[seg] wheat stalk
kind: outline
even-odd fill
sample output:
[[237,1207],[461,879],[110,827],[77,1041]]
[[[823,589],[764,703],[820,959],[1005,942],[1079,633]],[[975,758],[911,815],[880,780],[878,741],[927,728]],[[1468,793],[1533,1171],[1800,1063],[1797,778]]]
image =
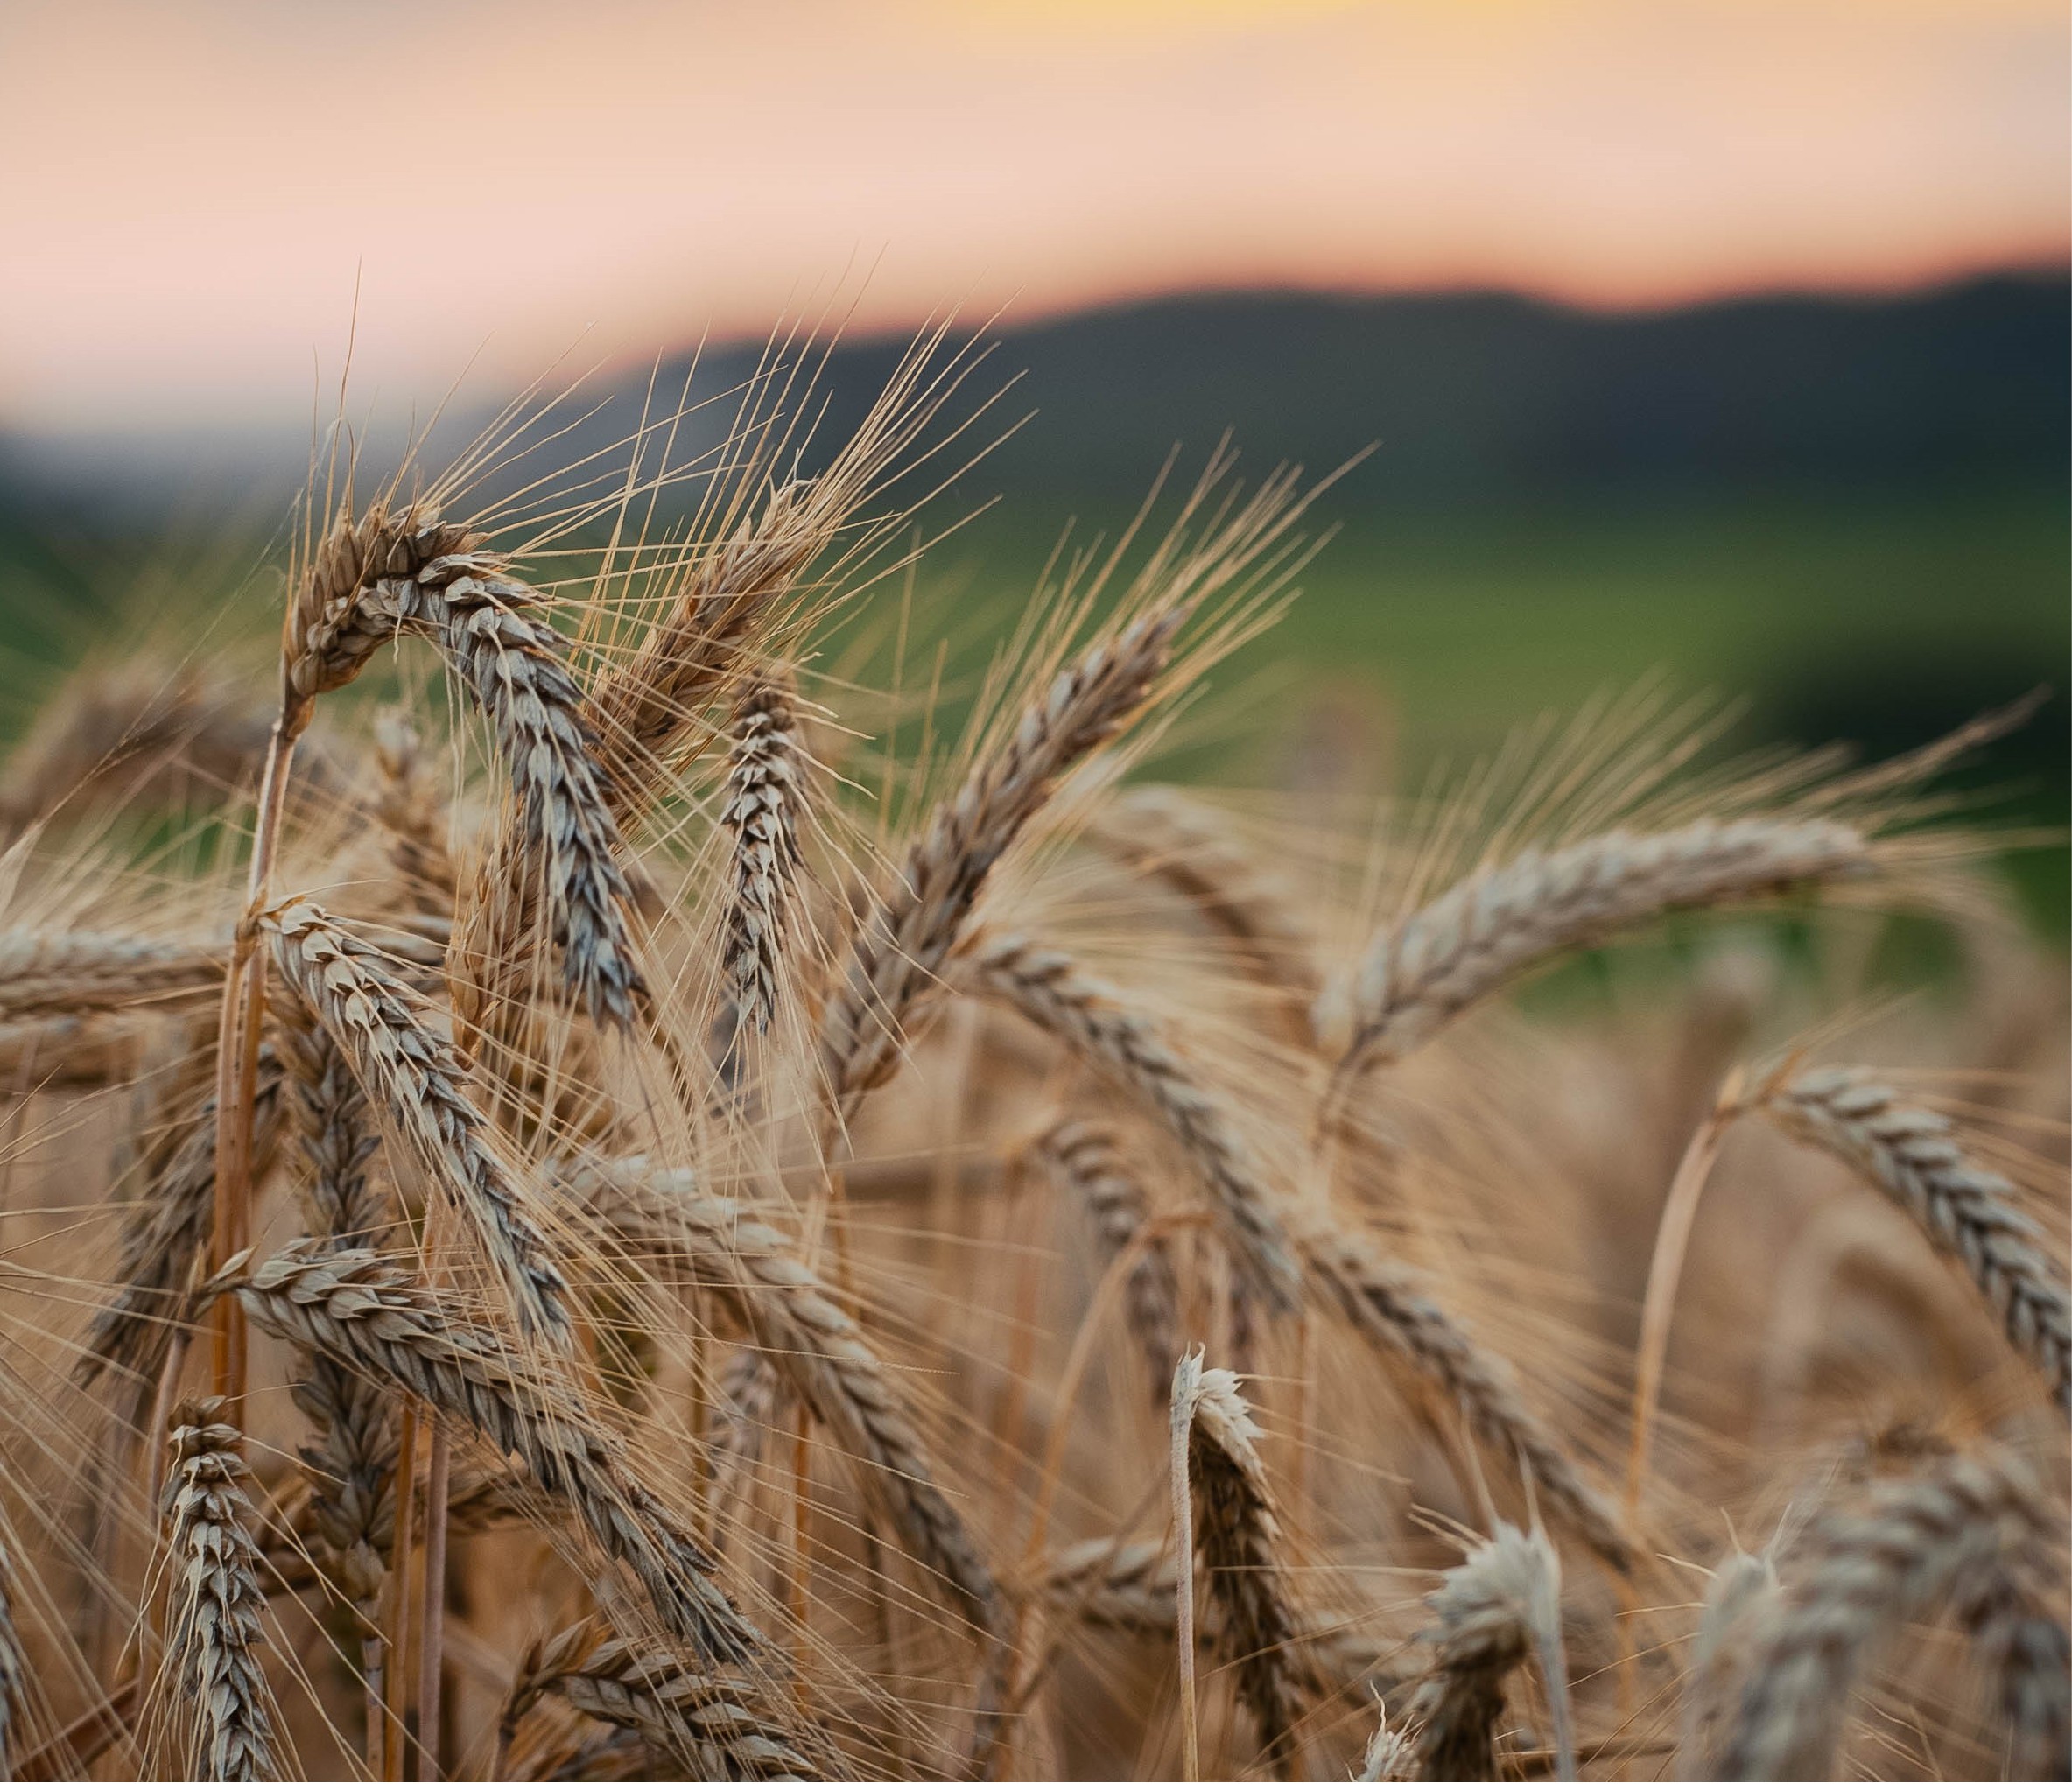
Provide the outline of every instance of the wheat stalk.
[[[1184,1445],[1184,1469],[1195,1503],[1191,1542],[1207,1571],[1208,1591],[1219,1611],[1217,1640],[1233,1671],[1238,1694],[1258,1724],[1262,1747],[1278,1776],[1291,1762],[1292,1735],[1312,1684],[1299,1654],[1297,1624],[1280,1553],[1282,1534],[1271,1490],[1255,1446],[1261,1435],[1231,1371],[1205,1368],[1199,1351],[1182,1357],[1172,1381],[1172,1418],[1176,1446]],[[1191,1647],[1184,1609],[1180,1628],[1183,1652]]]
[[1833,1510],[1816,1521],[1807,1536],[1810,1562],[1765,1626],[1720,1763],[1720,1775],[1749,1780],[1831,1776],[1832,1755],[1853,1685],[1878,1645],[1905,1622],[1926,1615],[1955,1594],[1976,1591],[1977,1582],[2026,1563],[2030,1551],[2061,1535],[2026,1468],[2003,1451],[1939,1457],[1912,1477],[1876,1485],[1861,1512]]
[[724,965],[740,1023],[765,1034],[775,1012],[785,942],[795,920],[796,880],[803,861],[797,832],[808,762],[791,692],[783,678],[756,676],[743,686],[734,703],[727,777],[720,818],[734,845],[731,895],[725,918]]
[[770,1720],[754,1689],[740,1680],[720,1677],[664,1650],[643,1647],[613,1636],[592,1619],[534,1646],[515,1678],[500,1717],[499,1737],[507,1749],[520,1721],[546,1694],[553,1693],[581,1714],[636,1733],[651,1748],[685,1767],[685,1776],[749,1780],[806,1779],[825,1775],[801,1751],[796,1738]]
[[202,1728],[201,1776],[214,1780],[258,1780],[280,1775],[275,1744],[277,1713],[258,1655],[266,1598],[260,1582],[260,1552],[249,1527],[252,1508],[242,1484],[249,1475],[239,1454],[242,1437],[235,1427],[223,1422],[221,1400],[184,1402],[172,1415],[171,1439],[172,1461],[164,1497],[175,1593],[167,1640],[167,1673],[199,1709]]
[[390,1131],[425,1173],[471,1224],[505,1289],[512,1312],[523,1330],[567,1340],[566,1286],[509,1171],[488,1144],[486,1123],[468,1095],[468,1074],[451,1046],[428,1025],[428,1011],[382,965],[377,954],[306,901],[291,899],[265,918],[280,974],[339,1049]]
[[[1070,1118],[1051,1124],[1031,1146],[1030,1153],[1057,1184],[1085,1206],[1098,1234],[1104,1264],[1111,1263],[1135,1242],[1149,1215],[1148,1198],[1109,1127]],[[1162,1384],[1169,1360],[1180,1353],[1179,1290],[1169,1245],[1155,1236],[1140,1247],[1126,1282],[1126,1317],[1156,1382]]]
[[1536,1654],[1543,1674],[1555,1727],[1557,1777],[1573,1779],[1576,1773],[1561,1623],[1559,1558],[1544,1536],[1499,1521],[1491,1540],[1475,1546],[1427,1600],[1436,1619],[1420,1637],[1431,1649],[1430,1667],[1409,1706],[1421,1778],[1478,1780],[1497,1776],[1494,1742],[1495,1721],[1503,1710],[1505,1678],[1518,1666]]
[[759,1638],[708,1576],[715,1564],[663,1501],[634,1477],[618,1441],[573,1394],[547,1380],[495,1330],[459,1317],[450,1305],[381,1257],[363,1251],[326,1252],[299,1244],[285,1248],[233,1287],[254,1324],[289,1341],[400,1387],[445,1417],[471,1426],[501,1454],[522,1461],[542,1492],[567,1504],[601,1548],[632,1570],[667,1627],[716,1662],[741,1661],[755,1649]]
[[1380,1255],[1366,1235],[1313,1220],[1298,1235],[1308,1280],[1315,1290],[1387,1357],[1408,1361],[1419,1378],[1442,1391],[1479,1440],[1524,1472],[1545,1508],[1568,1525],[1605,1561],[1623,1573],[1633,1564],[1634,1552],[1612,1502],[1586,1479],[1560,1440],[1520,1398],[1508,1365],[1486,1351],[1431,1298],[1429,1283],[1418,1273]]
[[1274,1195],[1219,1102],[1147,1016],[1125,1006],[1120,993],[1081,973],[1070,955],[1015,935],[988,938],[974,948],[969,966],[971,984],[1001,1001],[1131,1092],[1185,1150],[1212,1195],[1240,1259],[1271,1307],[1291,1311],[1297,1303],[1298,1268],[1286,1239]]
[[147,1007],[158,1014],[204,1006],[221,994],[226,957],[223,947],[95,932],[13,929],[0,931],[0,1021],[48,1015],[76,1015]]
[[1862,1071],[1830,1067],[1804,1074],[1761,1092],[1755,1100],[1785,1131],[1842,1159],[1913,1219],[1938,1249],[1961,1262],[2000,1321],[2012,1346],[2041,1370],[2061,1411],[2072,1416],[2072,1300],[2061,1271],[2043,1247],[2041,1230],[2019,1206],[2017,1191],[2007,1180],[1968,1159],[1946,1118],[1907,1101],[1898,1092]]
[[1002,1627],[999,1588],[965,1521],[935,1481],[930,1456],[894,1377],[788,1240],[741,1203],[698,1194],[691,1173],[656,1170],[638,1159],[580,1166],[571,1181],[579,1194],[604,1207],[623,1241],[636,1249],[657,1249],[699,1286],[720,1298],[783,1384],[848,1451],[867,1464],[864,1478],[886,1504],[914,1555],[951,1586],[968,1615],[985,1631]]
[[1455,1016],[1532,968],[1563,953],[1674,911],[1737,901],[1865,870],[1870,859],[1865,838],[1855,828],[1830,821],[1752,818],[1722,824],[1707,819],[1650,837],[1614,831],[1550,853],[1528,851],[1512,861],[1476,873],[1375,938],[1363,959],[1353,986],[1353,1036],[1334,1066],[1333,1094],[1341,1094],[1366,1069],[1402,1058]]

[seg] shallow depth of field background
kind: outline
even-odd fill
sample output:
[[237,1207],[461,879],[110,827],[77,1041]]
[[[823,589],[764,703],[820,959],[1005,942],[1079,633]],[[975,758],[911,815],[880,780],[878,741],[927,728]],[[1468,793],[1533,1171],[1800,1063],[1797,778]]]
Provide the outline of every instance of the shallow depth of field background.
[[[1372,449],[1320,506],[1338,529],[1286,625],[1222,679],[1260,671],[1256,739],[1200,772],[1271,776],[1276,747],[1386,754],[1399,781],[1486,747],[1511,723],[1666,670],[1679,686],[1746,697],[1741,737],[1902,747],[2068,672],[2066,25],[2061,7],[2001,0],[1642,5],[1612,0],[1471,0],[1397,5],[1114,4],[586,9],[581,32],[551,9],[382,6],[11,7],[0,30],[11,192],[0,195],[0,649],[10,727],[66,662],[109,650],[158,605],[222,606],[275,530],[306,463],[312,405],[333,407],[357,288],[360,340],[348,398],[376,463],[453,382],[453,441],[536,375],[608,403],[574,438],[588,449],[632,425],[653,368],[673,391],[703,339],[696,390],[725,390],[773,326],[832,316],[846,333],[823,377],[836,439],[932,307],[1000,319],[982,384],[1023,375],[996,415],[1034,418],[938,501],[936,523],[1001,499],[929,556],[917,594],[951,604],[1025,593],[1066,522],[1096,531],[1123,520],[1176,442],[1197,462],[1226,430],[1254,469],[1293,457],[1320,471]],[[2062,693],[1985,771],[2003,814],[2065,823],[2067,709]],[[2049,847],[2014,867],[2046,932],[2064,934],[2066,857]]]

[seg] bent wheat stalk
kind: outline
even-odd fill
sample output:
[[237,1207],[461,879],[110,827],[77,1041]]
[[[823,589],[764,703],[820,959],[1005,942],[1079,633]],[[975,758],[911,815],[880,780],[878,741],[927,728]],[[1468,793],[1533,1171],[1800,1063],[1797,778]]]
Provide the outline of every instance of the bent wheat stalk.
[[470,1223],[505,1290],[512,1313],[522,1329],[566,1343],[569,1334],[565,1283],[520,1195],[516,1180],[488,1144],[486,1121],[467,1094],[468,1074],[451,1046],[429,1026],[423,1004],[386,971],[375,950],[350,935],[317,907],[299,898],[270,913],[265,921],[281,977],[329,1035],[390,1128],[428,1179]]
[[239,1454],[242,1435],[221,1419],[223,1401],[185,1402],[174,1412],[164,1509],[169,1521],[174,1597],[168,1632],[166,1670],[184,1697],[197,1705],[200,1733],[200,1776],[214,1780],[259,1780],[278,1776],[274,1704],[258,1655],[265,1598],[260,1582],[260,1553],[249,1528],[251,1506],[242,1484],[249,1475]]
[[969,969],[973,986],[1003,1002],[1134,1095],[1187,1153],[1208,1188],[1247,1271],[1273,1309],[1287,1313],[1297,1305],[1299,1273],[1270,1190],[1216,1098],[1202,1084],[1147,1016],[1125,1007],[1119,993],[1081,973],[1071,956],[1024,938],[1009,935],[986,940],[975,949]]
[[2062,1274],[2044,1247],[2040,1228],[2020,1209],[2014,1186],[1967,1158],[1946,1118],[1907,1101],[1899,1092],[1863,1071],[1828,1068],[1809,1072],[1762,1093],[1757,1105],[1789,1134],[1837,1156],[1913,1219],[1937,1249],[1961,1263],[2000,1321],[2011,1345],[2041,1371],[2061,1412],[2072,1417],[2072,1299]]
[[1498,1776],[1493,1737],[1507,1675],[1528,1658],[1538,1658],[1546,1687],[1554,1728],[1556,1777],[1577,1777],[1561,1621],[1559,1557],[1541,1532],[1524,1532],[1500,1521],[1490,1541],[1477,1545],[1427,1600],[1436,1619],[1420,1637],[1432,1650],[1431,1666],[1408,1708],[1421,1778],[1442,1780],[1482,1780]]
[[468,1425],[502,1454],[523,1462],[541,1490],[567,1504],[601,1549],[629,1568],[668,1628],[716,1663],[742,1661],[760,1647],[756,1633],[709,1577],[716,1565],[672,1511],[631,1472],[620,1443],[583,1400],[544,1378],[495,1330],[458,1317],[451,1306],[386,1261],[364,1251],[324,1252],[301,1243],[282,1250],[246,1279],[220,1285],[237,1296],[254,1324],[287,1341],[363,1371],[415,1396],[446,1419]]
[[1466,1008],[1549,959],[1674,911],[1746,899],[1865,870],[1871,861],[1867,840],[1853,827],[1824,820],[1749,819],[1724,824],[1705,820],[1651,837],[1615,831],[1551,853],[1528,852],[1512,861],[1473,874],[1376,938],[1360,966],[1353,987],[1353,1034],[1334,1068],[1331,1096],[1342,1096],[1366,1070],[1401,1058]]
[[488,720],[511,780],[516,806],[513,847],[522,859],[523,893],[494,887],[477,909],[481,924],[465,939],[464,956],[478,963],[505,959],[489,944],[511,941],[512,898],[539,899],[571,992],[594,1021],[626,1027],[643,983],[634,961],[626,912],[631,896],[621,866],[619,830],[563,642],[543,614],[546,597],[510,573],[505,558],[486,549],[483,536],[416,506],[397,515],[377,505],[355,522],[343,516],[317,551],[291,608],[284,654],[284,723],[299,731],[318,694],[347,685],[381,646],[403,636],[429,638]]

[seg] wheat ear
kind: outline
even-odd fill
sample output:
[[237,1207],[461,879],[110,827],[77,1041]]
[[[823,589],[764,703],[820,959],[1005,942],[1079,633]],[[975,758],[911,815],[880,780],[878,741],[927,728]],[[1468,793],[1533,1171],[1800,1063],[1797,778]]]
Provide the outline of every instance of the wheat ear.
[[1542,1670],[1554,1723],[1558,1778],[1577,1777],[1561,1624],[1559,1558],[1542,1534],[1498,1522],[1492,1540],[1477,1545],[1427,1600],[1436,1619],[1420,1637],[1432,1648],[1430,1666],[1407,1712],[1415,1734],[1420,1777],[1442,1780],[1482,1780],[1497,1776],[1493,1737],[1509,1672],[1535,1656]]
[[791,691],[783,678],[759,676],[746,683],[734,701],[728,733],[731,747],[721,820],[733,843],[730,896],[725,919],[724,965],[740,1023],[764,1034],[775,1013],[784,945],[796,919],[797,876],[804,862],[797,833],[808,763]]
[[1415,1776],[1416,1752],[1415,1741],[1402,1728],[1392,1729],[1384,1712],[1365,1747],[1356,1784],[1399,1784]]
[[[487,719],[511,780],[517,809],[510,848],[499,855],[477,918],[488,932],[470,935],[471,959],[504,964],[499,944],[521,942],[536,898],[544,900],[550,933],[562,952],[565,979],[594,1020],[627,1026],[641,985],[625,917],[629,892],[619,862],[619,832],[563,641],[544,615],[545,596],[511,574],[504,558],[485,549],[482,537],[417,507],[397,515],[377,507],[355,521],[343,517],[315,551],[291,605],[284,645],[284,728],[290,736],[301,730],[316,695],[349,682],[381,645],[405,635],[430,639]],[[494,875],[520,875],[507,885]]]
[[[383,1710],[385,1646],[378,1624],[378,1603],[387,1573],[382,1548],[393,1536],[395,1477],[400,1443],[390,1397],[366,1373],[313,1352],[305,1356],[291,1391],[294,1402],[311,1422],[312,1439],[299,1449],[309,1487],[308,1522],[334,1560],[339,1581],[360,1620],[362,1674],[368,1712],[368,1753],[379,1754]],[[327,1032],[315,1024],[299,1001],[291,1001],[281,1024],[280,1049],[294,1092],[290,1099],[306,1169],[302,1194],[313,1235],[328,1249],[369,1245],[388,1223],[390,1211],[369,1183],[367,1167],[378,1147],[362,1088]]]
[[1310,1221],[1298,1235],[1308,1279],[1319,1294],[1386,1357],[1408,1361],[1418,1377],[1443,1392],[1476,1436],[1491,1450],[1519,1468],[1530,1481],[1542,1507],[1567,1525],[1605,1562],[1621,1572],[1630,1570],[1635,1556],[1613,1502],[1587,1480],[1561,1441],[1521,1399],[1509,1366],[1485,1349],[1429,1296],[1428,1282],[1417,1272],[1381,1256],[1365,1235],[1335,1226]]
[[[1045,1169],[1053,1182],[1083,1205],[1092,1220],[1105,1264],[1113,1261],[1136,1240],[1149,1216],[1148,1199],[1110,1129],[1099,1124],[1067,1118],[1050,1126],[1033,1144],[1030,1155]],[[1179,1289],[1169,1245],[1155,1236],[1141,1247],[1126,1283],[1125,1315],[1162,1399],[1168,1364],[1180,1354]]]
[[1123,790],[1098,816],[1089,834],[1101,847],[1146,877],[1168,887],[1193,908],[1205,924],[1229,942],[1259,982],[1288,1001],[1308,1039],[1307,1011],[1320,988],[1315,936],[1262,874],[1257,863],[1225,832],[1212,813],[1170,787],[1148,786]]
[[1961,1263],[2001,1322],[2011,1345],[2041,1370],[2061,1409],[2072,1416],[2072,1302],[2063,1274],[2044,1248],[2040,1229],[2020,1208],[2012,1184],[1968,1159],[1946,1118],[1907,1101],[1898,1092],[1862,1071],[1827,1068],[1803,1074],[1760,1095],[1759,1106],[1792,1136],[1837,1155],[1913,1219],[1937,1248]]
[[608,1633],[593,1619],[536,1645],[527,1655],[504,1703],[499,1735],[507,1748],[520,1720],[550,1691],[583,1715],[636,1733],[649,1746],[685,1767],[687,1777],[750,1780],[803,1780],[822,1776],[789,1735],[771,1721],[752,1689],[740,1680],[721,1678],[663,1650],[643,1649]]
[[157,1013],[202,1007],[221,995],[227,955],[223,947],[94,932],[11,929],[0,931],[0,1022],[43,1015],[75,1015],[146,1007]]
[[1342,1092],[1362,1071],[1412,1052],[1455,1015],[1548,959],[1676,910],[1738,901],[1864,870],[1870,861],[1868,843],[1855,828],[1823,820],[1749,819],[1724,824],[1708,820],[1648,837],[1616,830],[1548,853],[1532,850],[1507,863],[1476,873],[1376,938],[1361,963],[1353,988],[1353,1035],[1334,1070],[1333,1093]]
[[1115,635],[1099,639],[1056,677],[999,746],[983,755],[957,793],[935,809],[926,830],[909,851],[898,884],[859,933],[821,1024],[821,1059],[830,1102],[843,1113],[896,1073],[907,1034],[924,999],[932,993],[993,868],[1075,763],[1115,735],[1147,699],[1171,658],[1174,636],[1191,609],[1183,606],[1142,614]]
[[758,1646],[758,1638],[722,1591],[707,1578],[715,1563],[663,1501],[634,1477],[617,1440],[574,1393],[551,1382],[494,1329],[459,1317],[450,1304],[383,1258],[364,1251],[327,1252],[297,1244],[271,1258],[234,1289],[255,1324],[288,1341],[369,1373],[416,1396],[439,1415],[473,1428],[502,1454],[522,1461],[541,1490],[567,1504],[601,1548],[631,1569],[667,1627],[716,1662],[742,1660]]
[[1834,1776],[1832,1757],[1854,1683],[1879,1644],[1898,1628],[2012,1568],[2020,1569],[2059,1533],[2026,1468],[2003,1452],[1940,1457],[1912,1478],[1879,1483],[1860,1511],[1833,1511],[1817,1520],[1805,1538],[1810,1562],[1763,1632],[1720,1763],[1720,1776],[1747,1780]]
[[1272,1307],[1285,1313],[1298,1303],[1299,1272],[1270,1189],[1217,1100],[1148,1017],[1126,1007],[1120,993],[1081,973],[1070,955],[1018,936],[987,938],[974,950],[969,967],[973,986],[1005,1003],[1132,1093],[1182,1146],[1209,1189],[1242,1264]]
[[1298,1628],[1280,1554],[1282,1534],[1270,1488],[1255,1445],[1261,1435],[1231,1371],[1204,1368],[1200,1352],[1183,1356],[1174,1376],[1172,1415],[1176,1440],[1184,1432],[1186,1465],[1193,1501],[1192,1543],[1206,1570],[1209,1596],[1219,1610],[1214,1638],[1233,1670],[1238,1694],[1258,1724],[1262,1746],[1277,1775],[1284,1775],[1292,1758],[1289,1745],[1310,1683],[1297,1648]]
[[[147,1156],[141,1193],[128,1212],[120,1237],[114,1297],[94,1317],[74,1368],[74,1380],[88,1386],[109,1368],[123,1369],[142,1379],[157,1375],[175,1331],[193,1312],[186,1302],[189,1285],[213,1225],[216,1180],[217,1124],[215,1100],[211,1096],[193,1116],[170,1127]],[[255,1172],[265,1169],[274,1155],[281,1129],[283,1073],[274,1049],[263,1050],[254,1100],[253,1155]]]
[[411,908],[427,916],[451,917],[456,904],[457,879],[447,841],[446,812],[418,731],[405,709],[391,706],[376,713],[372,728],[376,779],[370,808],[383,828],[389,861]]
[[591,708],[596,727],[616,758],[611,781],[615,809],[629,823],[663,782],[670,758],[694,730],[699,713],[751,657],[755,645],[804,571],[833,538],[859,493],[856,477],[833,472],[820,480],[795,479],[776,488],[754,520],[744,518],[726,542],[690,561],[662,616],[625,662],[607,671],[594,692]]
[[1997,1683],[1998,1705],[2005,1735],[2005,1773],[2010,1779],[2062,1779],[2072,1767],[2072,1637],[2062,1622],[2042,1608],[2045,1596],[2035,1582],[2035,1568],[2019,1563],[1984,1573],[1956,1594],[1958,1615]]
[[276,1711],[258,1656],[265,1599],[260,1576],[260,1553],[249,1528],[252,1509],[242,1484],[249,1474],[239,1453],[242,1439],[236,1427],[222,1422],[223,1401],[184,1402],[172,1415],[169,1471],[163,1508],[169,1521],[174,1600],[168,1633],[167,1671],[185,1696],[198,1703],[202,1731],[201,1776],[213,1780],[256,1780],[277,1777]]
[[654,1170],[639,1159],[584,1166],[572,1180],[579,1193],[602,1208],[630,1248],[659,1250],[695,1284],[720,1298],[790,1393],[866,1467],[865,1481],[884,1501],[913,1554],[952,1587],[967,1615],[987,1632],[1003,1626],[999,1591],[987,1563],[964,1520],[935,1480],[930,1456],[894,1376],[786,1239],[741,1203],[697,1194],[690,1173]]
[[512,1312],[523,1329],[567,1341],[566,1285],[509,1172],[488,1143],[486,1121],[467,1094],[468,1073],[451,1045],[429,1026],[429,1009],[385,969],[376,953],[305,900],[291,900],[265,918],[280,976],[323,1027],[394,1134],[416,1163],[471,1224],[505,1289]]
[[1746,1672],[1751,1633],[1760,1628],[1777,1602],[1781,1585],[1770,1555],[1752,1555],[1738,1549],[1723,1559],[1709,1582],[1682,1689],[1682,1720],[1676,1776],[1695,1779],[1715,1777],[1714,1754]]

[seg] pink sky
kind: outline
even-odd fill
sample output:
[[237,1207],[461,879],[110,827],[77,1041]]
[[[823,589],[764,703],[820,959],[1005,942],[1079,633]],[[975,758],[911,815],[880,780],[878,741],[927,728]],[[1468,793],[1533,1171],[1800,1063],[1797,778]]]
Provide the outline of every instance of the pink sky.
[[0,17],[0,424],[65,429],[284,420],[309,411],[314,365],[336,376],[359,278],[358,386],[403,400],[438,390],[475,357],[487,383],[530,376],[568,351],[578,365],[743,331],[839,294],[866,325],[905,326],[943,305],[1026,317],[1125,295],[1249,283],[1380,290],[1489,283],[1621,306],[1774,286],[1887,287],[1998,265],[2062,262],[2068,253],[2068,27],[2063,0],[950,0],[404,4],[404,0],[13,0]]

